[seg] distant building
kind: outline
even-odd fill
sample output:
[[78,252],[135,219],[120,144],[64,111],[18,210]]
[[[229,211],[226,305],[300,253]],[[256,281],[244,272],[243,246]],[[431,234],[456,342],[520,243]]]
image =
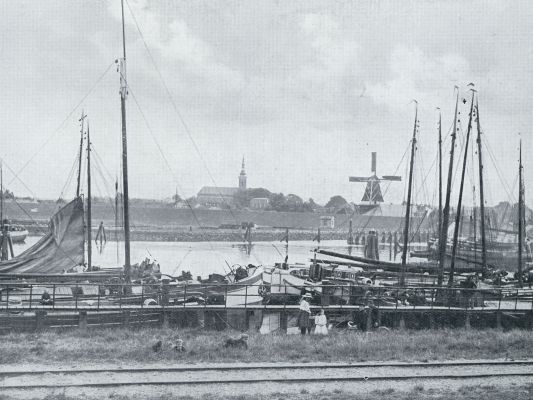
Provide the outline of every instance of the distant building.
[[332,229],[335,227],[335,217],[333,216],[321,216],[320,219],[320,226],[321,228]]
[[250,207],[253,209],[264,209],[268,207],[269,203],[269,199],[267,198],[254,198],[250,200]]
[[202,205],[208,207],[221,207],[232,206],[234,203],[234,197],[238,192],[246,190],[247,184],[247,178],[245,168],[244,158],[243,156],[241,171],[238,178],[238,187],[220,187],[206,186],[201,188],[197,195],[197,202]]

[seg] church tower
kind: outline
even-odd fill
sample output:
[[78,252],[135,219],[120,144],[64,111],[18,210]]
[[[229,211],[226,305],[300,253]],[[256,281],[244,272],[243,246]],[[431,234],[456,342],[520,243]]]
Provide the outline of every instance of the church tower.
[[245,166],[244,157],[243,155],[241,171],[239,177],[239,190],[244,191],[242,190],[246,190],[246,184],[247,176],[246,178]]

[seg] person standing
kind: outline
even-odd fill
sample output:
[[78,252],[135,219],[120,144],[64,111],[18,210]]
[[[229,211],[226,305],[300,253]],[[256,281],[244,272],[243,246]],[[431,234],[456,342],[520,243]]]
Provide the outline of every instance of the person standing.
[[319,313],[320,314],[315,317],[315,332],[314,330],[315,335],[327,335],[328,333],[327,323],[327,319],[324,312],[324,309],[321,309]]
[[308,301],[313,297],[308,293],[307,293],[302,296],[299,307],[298,322],[298,326],[300,329],[302,335],[304,335],[311,332],[310,323],[310,313],[311,315],[310,305]]

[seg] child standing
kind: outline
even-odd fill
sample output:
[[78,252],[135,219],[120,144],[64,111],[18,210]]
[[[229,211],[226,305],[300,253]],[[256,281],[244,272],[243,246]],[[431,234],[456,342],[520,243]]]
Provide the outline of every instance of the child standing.
[[315,317],[315,325],[316,325],[314,333],[317,335],[326,335],[328,334],[327,321],[327,317],[326,317],[323,309],[321,309],[319,315]]

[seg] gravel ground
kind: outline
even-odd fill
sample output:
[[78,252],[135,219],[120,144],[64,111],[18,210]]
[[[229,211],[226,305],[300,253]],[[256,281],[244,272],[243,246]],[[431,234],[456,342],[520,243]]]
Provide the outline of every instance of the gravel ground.
[[[227,396],[244,395],[255,393],[281,393],[289,395],[306,391],[310,393],[329,392],[340,389],[352,393],[369,393],[376,390],[393,389],[397,391],[408,391],[420,386],[440,390],[455,388],[465,385],[496,385],[505,387],[513,385],[527,385],[533,382],[532,377],[502,377],[486,379],[479,378],[459,379],[433,379],[421,378],[412,380],[343,382],[280,383],[274,382],[229,384],[222,381],[234,379],[244,380],[249,379],[258,379],[258,370],[231,371],[159,372],[127,373],[83,373],[79,375],[67,375],[59,373],[31,376],[21,376],[5,377],[0,383],[1,393],[8,398],[21,399],[41,398],[47,395],[52,396],[61,393],[75,398],[82,397],[89,399],[96,398],[100,399],[115,394],[135,398],[143,398],[169,394],[199,398],[210,393],[215,393],[222,398]],[[264,370],[260,372],[260,378],[300,378],[343,377],[390,377],[436,375],[504,373],[532,373],[533,368],[529,366],[455,366],[418,368],[412,367],[383,367],[371,368],[363,365],[359,368],[331,369],[317,368],[301,370],[296,369],[272,370]],[[220,383],[207,385],[157,386],[137,386],[117,388],[85,388],[12,390],[4,387],[9,385],[66,384],[81,382],[87,383],[118,382],[156,382],[165,381],[190,381],[212,380]],[[25,366],[34,370],[36,366]],[[19,365],[16,370],[21,370]]]

